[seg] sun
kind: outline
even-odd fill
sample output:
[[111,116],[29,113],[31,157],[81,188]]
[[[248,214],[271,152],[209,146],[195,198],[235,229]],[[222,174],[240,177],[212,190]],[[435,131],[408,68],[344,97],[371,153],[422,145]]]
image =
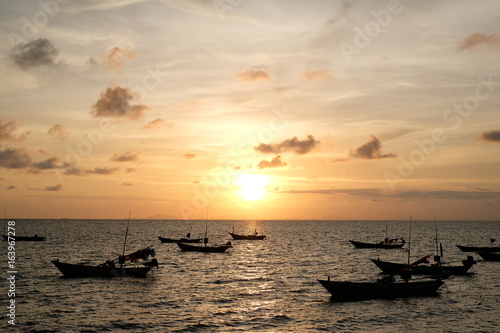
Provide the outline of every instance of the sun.
[[264,198],[266,193],[266,187],[269,182],[267,176],[252,174],[243,174],[238,177],[237,184],[240,188],[238,194],[245,200],[249,201],[253,201],[260,200]]

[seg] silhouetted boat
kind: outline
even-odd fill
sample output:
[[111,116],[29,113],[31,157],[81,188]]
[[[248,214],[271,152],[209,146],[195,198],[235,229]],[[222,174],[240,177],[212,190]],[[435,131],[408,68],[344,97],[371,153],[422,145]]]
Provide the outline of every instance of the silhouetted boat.
[[456,245],[461,251],[466,252],[500,252],[500,247],[494,247],[490,246],[490,247],[485,246],[481,247],[475,246],[464,246],[457,244],[459,245]]
[[17,242],[18,241],[45,241],[46,239],[46,237],[36,236],[38,235],[30,236],[13,236],[1,235],[4,239],[4,240],[8,241],[9,239],[9,237]]
[[175,243],[177,244],[182,251],[202,252],[211,253],[221,253],[226,251],[227,249],[232,248],[232,246],[230,242],[224,245],[212,246],[208,246],[205,244],[204,246],[200,246],[188,244],[180,242]]
[[500,261],[500,253],[490,252],[477,252],[479,256],[480,256],[486,261]]
[[255,230],[254,234],[245,235],[235,234],[234,231],[234,226],[233,228],[233,232],[229,232],[229,233],[234,240],[262,240],[266,238],[266,236],[264,235],[258,235],[258,232]]
[[175,239],[158,236],[158,239],[163,243],[174,243],[178,242],[191,243],[200,243],[202,240],[202,238],[185,238]]
[[117,267],[105,264],[96,266],[73,264],[60,262],[57,260],[51,261],[61,272],[65,277],[128,277],[145,278],[147,274],[151,269],[151,267]]
[[445,265],[439,261],[431,265],[422,265],[422,263],[429,263],[425,261],[431,255],[428,255],[409,265],[405,263],[395,263],[379,260],[381,259],[371,259],[371,261],[381,269],[384,274],[399,274],[406,269],[411,269],[412,274],[425,275],[457,275],[466,274],[471,267],[476,263],[472,256],[468,256],[467,259],[462,261],[462,265],[457,266]]
[[444,283],[440,280],[435,280],[411,282],[407,281],[395,282],[394,278],[391,276],[380,279],[375,282],[356,282],[338,281],[322,280],[318,280],[325,289],[332,295],[332,299],[337,300],[353,300],[375,298],[391,298],[413,296],[422,296],[435,294],[439,287]]
[[362,242],[351,240],[349,241],[357,248],[373,248],[390,249],[394,249],[401,248],[405,245],[406,241],[402,238],[397,238],[393,239],[385,238],[384,240],[378,243],[370,243]]

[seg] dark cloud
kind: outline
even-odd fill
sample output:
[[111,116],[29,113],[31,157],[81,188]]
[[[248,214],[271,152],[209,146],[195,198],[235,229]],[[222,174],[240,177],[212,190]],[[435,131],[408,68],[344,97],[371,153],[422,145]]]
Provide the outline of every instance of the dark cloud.
[[77,167],[72,166],[68,166],[63,173],[65,175],[80,176],[84,176],[85,174],[85,172],[81,169]]
[[15,134],[14,132],[17,130],[18,126],[15,120],[13,119],[8,119],[3,120],[0,120],[0,141],[8,141],[19,142],[24,140],[31,132],[32,131],[27,131],[21,134]]
[[382,145],[380,141],[374,136],[370,136],[370,139],[364,144],[355,149],[351,149],[349,156],[355,159],[376,159],[393,158],[398,156],[392,153],[386,154],[382,154]]
[[142,117],[145,112],[150,109],[148,106],[139,104],[132,104],[133,101],[138,98],[138,95],[127,88],[123,88],[118,86],[107,87],[105,91],[101,92],[100,96],[96,103],[92,107],[91,113],[94,117],[125,118],[136,119]]
[[63,125],[59,124],[54,124],[47,132],[47,134],[54,139],[61,141],[64,141],[69,137],[70,133]]
[[500,48],[500,35],[496,33],[489,34],[478,33],[474,33],[469,35],[462,41],[458,45],[458,50],[471,50],[485,46],[491,48]]
[[320,141],[314,139],[313,135],[308,135],[307,139],[301,141],[294,137],[291,139],[284,140],[283,142],[275,144],[264,144],[262,143],[254,147],[254,150],[263,153],[270,153],[277,154],[289,151],[293,151],[297,154],[301,155],[309,153],[319,146]]
[[270,80],[270,77],[268,73],[262,70],[248,70],[238,74],[237,77],[238,78],[243,81],[248,82],[255,82],[261,80]]
[[184,153],[184,158],[187,159],[192,159],[196,157],[197,156],[193,153],[186,153],[185,155]]
[[484,132],[480,134],[477,138],[477,140],[479,140],[489,142],[500,142],[500,131],[498,130],[493,130],[485,132]]
[[56,65],[56,59],[59,52],[52,43],[51,41],[45,38],[38,38],[38,39],[29,41],[29,42],[19,44],[13,47],[10,53],[10,57],[21,69],[26,70],[30,68],[42,66],[51,66]]
[[17,188],[17,186],[11,185],[6,188],[8,190],[13,190]]
[[106,56],[106,68],[109,70],[114,71],[119,74],[121,74],[125,67],[124,60],[134,58],[136,55],[135,51],[129,46],[126,46],[124,50],[118,47],[114,47]]
[[106,175],[110,175],[116,173],[120,169],[116,168],[97,167],[93,168],[95,169],[91,169],[85,170],[86,175],[87,174],[91,174]]
[[64,165],[59,164],[59,158],[57,157],[51,157],[47,159],[39,162],[34,162],[31,166],[32,168],[40,170],[56,169],[65,167],[64,166]]
[[135,153],[130,152],[132,151],[127,151],[127,152],[120,154],[116,153],[112,156],[110,160],[116,162],[129,162],[138,161],[140,153],[139,152]]
[[22,148],[8,148],[4,150],[0,150],[0,167],[11,169],[19,169],[27,167],[31,164],[31,158],[26,151]]
[[259,162],[257,166],[259,169],[272,168],[282,167],[287,166],[287,163],[281,160],[281,156],[280,155],[276,155],[271,161],[263,160]]
[[43,191],[60,191],[62,189],[62,185],[60,184],[59,184],[52,186],[48,186],[43,189]]

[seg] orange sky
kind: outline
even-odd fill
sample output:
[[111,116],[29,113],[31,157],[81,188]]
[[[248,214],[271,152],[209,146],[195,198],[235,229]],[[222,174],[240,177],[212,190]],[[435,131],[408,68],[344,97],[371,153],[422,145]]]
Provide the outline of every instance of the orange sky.
[[80,2],[50,1],[1,2],[0,93],[0,197],[8,218],[126,218],[130,208],[134,218],[205,219],[208,205],[211,219],[406,219],[411,215],[416,219],[458,219],[497,220],[500,212],[500,81],[498,59],[500,52],[499,1],[418,2],[414,1],[164,1]]

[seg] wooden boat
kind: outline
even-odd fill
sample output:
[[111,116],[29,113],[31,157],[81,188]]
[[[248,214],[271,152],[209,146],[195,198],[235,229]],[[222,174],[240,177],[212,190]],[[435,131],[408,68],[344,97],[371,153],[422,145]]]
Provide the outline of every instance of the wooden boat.
[[435,294],[439,288],[444,283],[440,280],[435,280],[410,282],[410,281],[395,282],[394,278],[391,276],[380,279],[375,282],[356,282],[338,281],[322,280],[318,280],[325,289],[332,295],[332,299],[337,300],[353,300],[375,298],[391,298],[413,296],[422,296]]
[[182,252],[183,251],[199,252],[212,253],[221,253],[226,251],[227,249],[232,248],[232,246],[230,242],[224,245],[214,246],[208,246],[207,247],[206,242],[204,246],[193,245],[180,242],[175,243],[178,245]]
[[475,246],[463,246],[459,244],[456,245],[461,251],[466,252],[500,252],[500,247],[486,246],[481,247]]
[[234,226],[233,228],[233,232],[229,232],[229,233],[234,240],[263,240],[267,237],[264,235],[258,235],[258,232],[255,230],[254,234],[242,235],[234,233]]
[[37,235],[31,236],[14,236],[0,235],[2,236],[4,240],[8,241],[10,236],[10,240],[21,241],[45,241],[46,239],[46,237],[42,237]]
[[490,252],[477,252],[479,256],[480,256],[486,261],[500,261],[500,253]]
[[466,274],[471,267],[476,263],[472,256],[468,256],[467,259],[462,261],[462,265],[454,266],[443,264],[439,261],[431,265],[420,265],[430,256],[426,256],[421,259],[409,265],[406,263],[395,263],[379,260],[381,259],[372,259],[370,260],[386,274],[399,274],[409,267],[411,270],[412,274],[427,275],[457,275]]
[[351,240],[348,240],[357,248],[373,248],[390,249],[394,249],[401,248],[405,245],[406,241],[402,238],[398,238],[394,239],[385,238],[384,240],[378,243],[368,243]]
[[60,262],[57,260],[51,261],[61,272],[65,277],[110,277],[108,278],[117,277],[126,277],[145,278],[147,274],[151,269],[151,267],[117,267],[105,264],[103,265],[94,266],[74,264]]
[[174,243],[178,242],[189,243],[200,243],[202,240],[202,238],[185,238],[175,239],[158,236],[158,239],[163,243]]

